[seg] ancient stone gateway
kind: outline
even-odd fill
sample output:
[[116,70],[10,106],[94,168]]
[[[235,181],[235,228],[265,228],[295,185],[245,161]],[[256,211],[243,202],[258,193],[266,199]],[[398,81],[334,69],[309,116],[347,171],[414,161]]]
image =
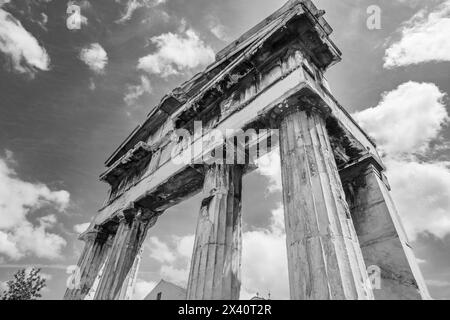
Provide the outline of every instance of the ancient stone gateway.
[[[145,120],[120,146],[106,162],[107,170],[100,178],[110,185],[109,197],[81,238],[86,244],[78,265],[80,269],[80,286],[66,292],[65,299],[85,299],[101,269],[102,275],[95,290],[94,299],[119,299],[142,243],[159,217],[169,208],[199,192],[203,192],[188,283],[188,299],[239,299],[241,254],[241,203],[242,177],[255,168],[251,161],[275,147],[280,147],[287,244],[290,291],[292,299],[422,299],[428,296],[421,274],[390,195],[383,164],[372,141],[331,94],[323,73],[332,65],[340,61],[340,52],[329,38],[333,30],[310,0],[292,0],[216,55],[216,61],[205,70],[164,97],[159,105],[153,109]],[[381,287],[375,290],[367,284],[371,266],[381,271]],[[217,139],[217,132],[224,133],[224,139]]]

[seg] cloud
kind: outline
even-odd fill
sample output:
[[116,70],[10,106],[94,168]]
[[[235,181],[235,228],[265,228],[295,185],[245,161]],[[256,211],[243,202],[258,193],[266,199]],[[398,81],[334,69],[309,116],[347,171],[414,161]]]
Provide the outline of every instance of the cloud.
[[11,240],[8,234],[3,232],[4,231],[0,231],[0,254],[7,255],[5,256],[11,257],[14,259],[18,259],[24,255],[19,252],[19,251],[12,239]]
[[217,17],[210,15],[207,19],[208,27],[212,34],[219,39],[225,42],[228,42],[232,40],[226,27],[222,24],[221,23]]
[[170,263],[174,262],[176,258],[175,255],[170,249],[167,244],[161,241],[156,237],[152,237],[149,239],[150,257],[151,257],[159,262],[164,263],[168,262],[169,263]]
[[84,223],[82,224],[78,224],[73,227],[73,229],[77,234],[81,234],[87,230],[89,228],[90,224],[91,223]]
[[127,86],[127,91],[124,97],[124,102],[129,106],[133,105],[140,97],[146,93],[151,93],[152,91],[152,87],[149,79],[145,76],[141,76],[140,79],[140,84],[136,85],[131,85]]
[[46,228],[50,228],[56,225],[57,221],[57,217],[53,214],[49,215],[42,217],[38,219],[41,224],[42,225]]
[[32,210],[38,209],[46,205],[50,205],[55,207],[60,211],[64,211],[68,205],[70,196],[67,191],[51,191],[46,185],[37,183],[35,184],[23,181],[18,178],[16,172],[8,166],[8,164],[2,159],[0,159],[0,210],[2,218],[0,220],[0,229],[8,229],[13,228],[21,224],[28,213]]
[[46,26],[48,22],[48,16],[44,13],[42,11],[41,16],[41,21],[38,21],[39,25],[45,30],[47,30],[46,27]]
[[50,63],[50,59],[46,51],[39,43],[37,39],[22,26],[21,22],[9,13],[0,8],[0,51],[4,53],[9,59],[12,69],[23,74],[27,74],[32,77],[39,71],[45,71],[49,70]]
[[138,68],[152,74],[156,74],[166,78],[170,75],[177,75],[203,65],[206,65],[214,61],[214,52],[212,48],[204,43],[192,29],[189,29],[181,34],[167,33],[151,38],[151,42],[156,45],[157,49],[155,53],[146,56],[139,59]]
[[243,233],[242,279],[241,299],[249,299],[259,293],[265,297],[269,292],[272,298],[281,300],[285,299],[289,299],[289,286],[288,277],[287,254],[284,226],[284,212],[281,204],[280,207],[272,212],[271,222],[268,228]]
[[150,281],[146,281],[139,279],[138,279],[135,286],[133,294],[131,298],[131,300],[143,300],[155,287],[157,285],[156,282]]
[[428,83],[407,82],[390,92],[384,93],[379,105],[354,114],[354,117],[367,132],[375,139],[381,150],[391,155],[406,153],[417,153],[424,152],[428,147],[430,141],[436,138],[442,127],[449,119],[444,102],[443,102],[445,95],[434,83]]
[[39,221],[37,226],[34,226],[30,221],[23,221],[20,225],[9,231],[0,230],[0,254],[3,254],[14,260],[20,259],[24,257],[33,255],[39,258],[53,259],[57,259],[61,257],[61,250],[67,243],[61,236],[48,232],[51,227],[43,221]]
[[166,279],[171,282],[182,287],[186,288],[188,280],[190,267],[188,263],[184,267],[180,268],[175,267],[172,265],[163,265],[160,270],[161,278]]
[[43,184],[26,182],[20,179],[15,172],[4,159],[0,158],[0,254],[4,255],[14,260],[33,255],[42,258],[54,259],[59,257],[62,249],[67,243],[62,237],[47,231],[56,225],[57,219],[55,215],[48,215],[37,220],[37,224],[35,225],[27,219],[28,215],[38,209],[45,207],[51,207],[61,212],[65,210],[69,204],[70,196],[67,191],[53,191]]
[[182,287],[186,287],[189,273],[190,261],[191,259],[195,235],[189,235],[181,237],[177,236],[172,237],[168,244],[155,237],[151,237],[146,245],[150,250],[150,256],[161,263],[159,272],[161,277]]
[[450,0],[447,0],[436,7],[431,12],[426,9],[421,10],[410,19],[404,23],[401,32],[401,39],[389,46],[385,53],[384,64],[384,68],[391,68],[435,61],[450,61]]
[[93,71],[99,74],[103,73],[106,66],[108,62],[108,56],[106,52],[102,46],[98,43],[93,43],[87,47],[83,48],[80,53],[80,59]]
[[96,90],[96,86],[95,81],[91,78],[89,81],[89,88],[91,91],[95,91]]
[[130,20],[136,10],[141,8],[143,7],[150,8],[162,4],[166,2],[166,0],[127,0],[125,7],[125,11],[121,17],[115,22],[118,23],[123,23]]
[[195,240],[195,235],[187,235],[189,236],[179,237],[174,237],[176,245],[176,252],[182,257],[188,258],[190,259],[192,255],[193,248]]
[[17,164],[14,158],[14,156],[13,152],[7,149],[5,149],[5,161],[8,163],[16,165]]

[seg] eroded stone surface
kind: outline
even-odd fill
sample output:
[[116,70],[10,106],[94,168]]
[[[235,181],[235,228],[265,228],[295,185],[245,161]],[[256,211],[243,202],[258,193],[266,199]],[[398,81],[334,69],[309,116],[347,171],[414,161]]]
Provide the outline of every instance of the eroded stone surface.
[[367,160],[341,171],[342,178],[346,191],[346,196],[350,206],[355,227],[360,243],[366,265],[379,267],[381,272],[381,280],[380,287],[374,290],[375,298],[381,300],[406,300],[429,299],[429,294],[417,263],[414,254],[386,185],[382,179],[382,175],[369,157]]
[[312,300],[373,299],[372,291],[366,286],[368,277],[358,240],[344,195],[325,125],[324,115],[313,109],[299,107],[285,115],[282,115],[280,137],[280,144],[283,190],[291,299]]
[[198,221],[188,284],[187,299],[192,300],[238,300],[241,286],[240,270],[241,264],[242,229],[241,204],[243,167],[235,165],[215,165],[208,168],[206,174],[203,193],[204,197],[201,206]]

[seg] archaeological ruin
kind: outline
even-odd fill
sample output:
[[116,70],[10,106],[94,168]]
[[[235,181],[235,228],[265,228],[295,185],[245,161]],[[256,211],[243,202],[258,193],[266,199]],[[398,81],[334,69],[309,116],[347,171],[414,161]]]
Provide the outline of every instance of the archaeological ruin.
[[[202,193],[187,290],[187,300],[238,300],[241,284],[242,214],[242,177],[256,168],[249,150],[256,147],[258,157],[275,148],[280,149],[290,294],[292,300],[315,299],[337,300],[348,299],[428,299],[427,289],[390,194],[390,185],[384,173],[385,168],[374,143],[332,95],[324,75],[326,70],[341,60],[341,52],[330,39],[332,29],[323,17],[325,12],[317,9],[310,0],[292,0],[218,53],[213,64],[165,96],[146,118],[106,161],[106,171],[99,177],[110,186],[109,196],[93,220],[88,230],[79,237],[86,244],[78,263],[80,273],[79,286],[67,290],[64,299],[83,300],[91,291],[95,300],[118,300],[136,271],[135,260],[147,235],[157,226],[158,218],[170,208],[198,193]],[[381,287],[374,289],[370,284],[368,269],[372,265],[380,269]],[[265,134],[248,135],[238,141],[228,129],[246,132],[251,129]],[[212,139],[211,131],[225,132],[225,140]],[[195,138],[189,139],[176,135],[177,130],[184,130]],[[222,161],[218,150],[226,150],[231,161]],[[173,161],[180,154],[188,155],[189,161]],[[232,162],[240,157],[246,159],[245,163]],[[201,130],[193,124],[202,123]]]

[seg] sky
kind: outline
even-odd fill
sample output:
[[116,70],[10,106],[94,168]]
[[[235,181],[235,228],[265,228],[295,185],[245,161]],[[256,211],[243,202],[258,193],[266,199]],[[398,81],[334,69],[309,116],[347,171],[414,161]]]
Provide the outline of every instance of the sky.
[[[99,0],[91,1],[31,0],[0,0],[0,289],[18,268],[40,267],[47,280],[43,299],[61,299],[66,288],[67,268],[76,264],[83,245],[77,238],[105,200],[107,188],[97,177],[104,171],[104,162],[122,141],[146,116],[165,94],[213,62],[216,52],[284,4],[284,0]],[[335,30],[331,37],[343,53],[343,60],[328,71],[326,76],[335,96],[377,143],[386,164],[392,193],[432,297],[438,299],[450,299],[450,138],[449,117],[450,69],[450,0],[315,0],[315,4],[326,11],[325,18]],[[247,298],[258,294],[276,299],[289,299],[279,155],[275,152],[260,160],[260,169],[244,177],[243,210],[244,223],[241,298]],[[143,298],[161,278],[186,287],[200,198],[195,197],[167,211],[150,231],[146,240],[134,298]],[[72,8],[80,7],[80,15],[74,18]]]

